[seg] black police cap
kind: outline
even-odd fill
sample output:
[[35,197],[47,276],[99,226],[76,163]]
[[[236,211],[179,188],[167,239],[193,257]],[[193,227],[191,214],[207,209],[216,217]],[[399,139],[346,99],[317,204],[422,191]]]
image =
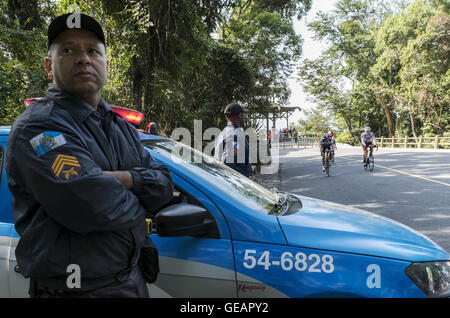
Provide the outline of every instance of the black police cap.
[[243,108],[239,103],[232,103],[228,105],[227,105],[224,111],[224,114],[227,116],[232,116],[237,115],[240,113],[248,113],[248,109]]
[[48,28],[48,32],[47,49],[48,49],[57,36],[62,32],[71,29],[83,29],[87,30],[91,32],[106,46],[104,33],[102,28],[100,24],[92,17],[88,15],[81,13],[66,13],[55,18],[50,24]]

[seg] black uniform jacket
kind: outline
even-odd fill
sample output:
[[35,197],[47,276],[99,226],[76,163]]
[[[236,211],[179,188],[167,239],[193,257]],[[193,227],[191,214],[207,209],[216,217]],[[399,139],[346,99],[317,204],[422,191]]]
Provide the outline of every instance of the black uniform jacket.
[[[16,250],[16,257],[21,273],[51,288],[67,289],[68,265],[75,264],[80,267],[81,289],[86,290],[98,288],[127,278],[132,267],[136,265],[138,255],[144,241],[146,228],[145,217],[146,212],[154,212],[171,200],[173,193],[173,183],[167,167],[156,162],[144,148],[139,139],[136,129],[113,111],[102,99],[96,111],[88,104],[60,89],[54,84],[50,84],[45,97],[30,105],[13,124],[7,147],[6,168],[8,182],[13,198],[13,212],[15,227],[20,237]],[[102,171],[130,170],[135,183],[131,190],[125,189],[118,180]]]

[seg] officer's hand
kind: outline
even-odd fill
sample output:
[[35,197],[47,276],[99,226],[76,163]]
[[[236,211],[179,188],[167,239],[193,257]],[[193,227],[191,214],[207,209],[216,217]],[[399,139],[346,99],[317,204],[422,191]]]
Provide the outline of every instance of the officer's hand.
[[128,190],[132,188],[134,184],[132,175],[131,174],[129,171],[103,171],[103,174],[108,175],[110,175],[114,177],[121,183],[124,188]]

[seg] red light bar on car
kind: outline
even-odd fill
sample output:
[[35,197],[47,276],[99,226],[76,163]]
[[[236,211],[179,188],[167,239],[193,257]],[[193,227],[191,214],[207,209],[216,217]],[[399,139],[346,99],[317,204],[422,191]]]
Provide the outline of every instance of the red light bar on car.
[[[139,111],[119,106],[114,105],[110,105],[111,108],[123,118],[127,121],[131,123],[131,124],[138,125],[142,122],[143,118],[143,113],[139,112]],[[29,98],[25,100],[24,101],[25,106],[27,107],[31,104],[40,99],[40,97],[36,98]]]
[[122,117],[127,121],[131,123],[132,124],[139,125],[142,121],[144,116],[141,112],[131,109],[119,106],[114,105],[110,105],[111,108]]
[[40,99],[41,98],[29,98],[25,100],[24,103],[25,107],[27,107],[31,104]]

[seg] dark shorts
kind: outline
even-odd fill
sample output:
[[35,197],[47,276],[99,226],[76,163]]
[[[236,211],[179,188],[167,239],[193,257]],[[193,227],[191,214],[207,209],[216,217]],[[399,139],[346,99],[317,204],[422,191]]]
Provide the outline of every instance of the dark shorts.
[[333,151],[333,145],[331,144],[322,144],[321,147],[321,153],[322,155],[325,151],[325,149],[327,149],[331,151]]
[[372,142],[368,142],[367,144],[366,142],[366,146],[362,145],[363,150],[364,150],[368,148],[372,145]]

